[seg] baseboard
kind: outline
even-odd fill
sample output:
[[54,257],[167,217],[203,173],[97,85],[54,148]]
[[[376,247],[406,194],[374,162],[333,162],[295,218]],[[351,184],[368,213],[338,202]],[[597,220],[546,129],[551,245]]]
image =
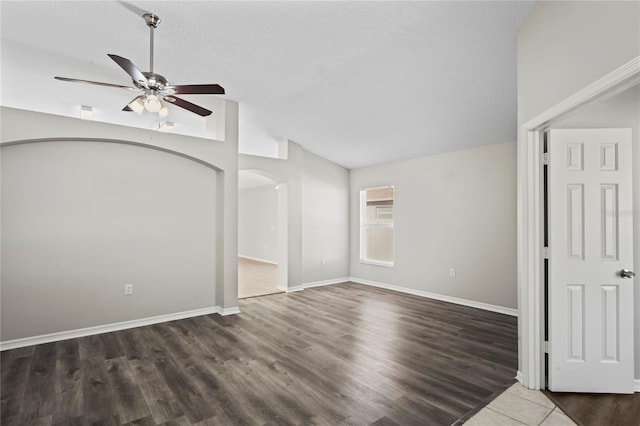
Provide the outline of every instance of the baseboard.
[[515,378],[520,384],[524,385],[523,381],[523,377],[522,372],[518,370],[516,375]]
[[340,278],[334,279],[312,282],[302,284],[302,287],[306,289],[307,288],[311,288],[316,287],[336,284],[345,283],[350,281],[350,277],[344,277]]
[[115,323],[72,330],[59,332],[36,336],[0,342],[0,351],[35,345],[105,333],[144,326],[193,317],[218,313],[224,315],[223,310],[217,305],[212,307],[204,308],[180,312]]
[[277,266],[279,264],[276,262],[264,259],[248,256],[242,255],[238,255],[238,257],[246,259],[260,262],[265,263],[272,264]]
[[640,379],[635,379],[634,382],[634,392],[638,393],[639,391],[640,393]]
[[239,307],[235,306],[237,307],[225,308],[220,308],[220,315],[224,316],[231,315],[239,314],[240,312]]
[[355,277],[350,277],[349,280],[356,283],[377,287],[409,294],[433,299],[485,310],[512,316],[518,316],[518,311],[516,309],[469,300],[455,297],[437,294],[415,289],[388,284]]
[[304,287],[301,285],[297,285],[299,286],[290,286],[286,288],[279,286],[277,286],[278,289],[287,293],[295,292],[304,290]]

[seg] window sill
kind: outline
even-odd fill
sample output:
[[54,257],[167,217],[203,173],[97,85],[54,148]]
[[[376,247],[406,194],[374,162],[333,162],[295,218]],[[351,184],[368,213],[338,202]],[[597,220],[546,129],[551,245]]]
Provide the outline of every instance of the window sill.
[[388,267],[394,267],[394,262],[390,262],[378,261],[374,260],[360,259],[360,263],[362,264],[366,264],[370,265]]

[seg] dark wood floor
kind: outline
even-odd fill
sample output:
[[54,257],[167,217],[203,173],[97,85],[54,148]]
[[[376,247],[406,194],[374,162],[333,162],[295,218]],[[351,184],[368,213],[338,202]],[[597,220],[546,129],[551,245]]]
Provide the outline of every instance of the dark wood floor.
[[627,395],[605,394],[566,393],[552,392],[545,389],[544,393],[561,409],[579,425],[584,426],[599,426],[603,425],[612,426],[640,426],[640,393]]
[[3,352],[1,358],[2,373],[1,407],[2,425],[24,424],[255,425],[295,424],[300,425],[451,425],[514,378],[517,361],[517,323],[513,317],[350,283],[305,290],[301,292],[253,298],[240,302],[241,315],[222,317],[217,314]]

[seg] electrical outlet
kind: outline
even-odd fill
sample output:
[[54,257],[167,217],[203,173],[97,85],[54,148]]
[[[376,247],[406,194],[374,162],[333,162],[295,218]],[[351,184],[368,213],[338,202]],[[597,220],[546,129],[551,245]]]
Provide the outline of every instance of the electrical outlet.
[[449,276],[452,278],[455,278],[456,276],[456,269],[454,268],[450,268],[449,272]]
[[127,295],[132,295],[133,293],[133,284],[125,284],[124,294]]

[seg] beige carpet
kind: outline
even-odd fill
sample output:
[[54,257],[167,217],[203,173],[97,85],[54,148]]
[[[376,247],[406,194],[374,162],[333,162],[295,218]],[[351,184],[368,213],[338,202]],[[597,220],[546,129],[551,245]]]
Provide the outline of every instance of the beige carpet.
[[278,266],[271,264],[239,257],[238,260],[238,299],[278,293],[283,293],[277,288],[278,276]]

